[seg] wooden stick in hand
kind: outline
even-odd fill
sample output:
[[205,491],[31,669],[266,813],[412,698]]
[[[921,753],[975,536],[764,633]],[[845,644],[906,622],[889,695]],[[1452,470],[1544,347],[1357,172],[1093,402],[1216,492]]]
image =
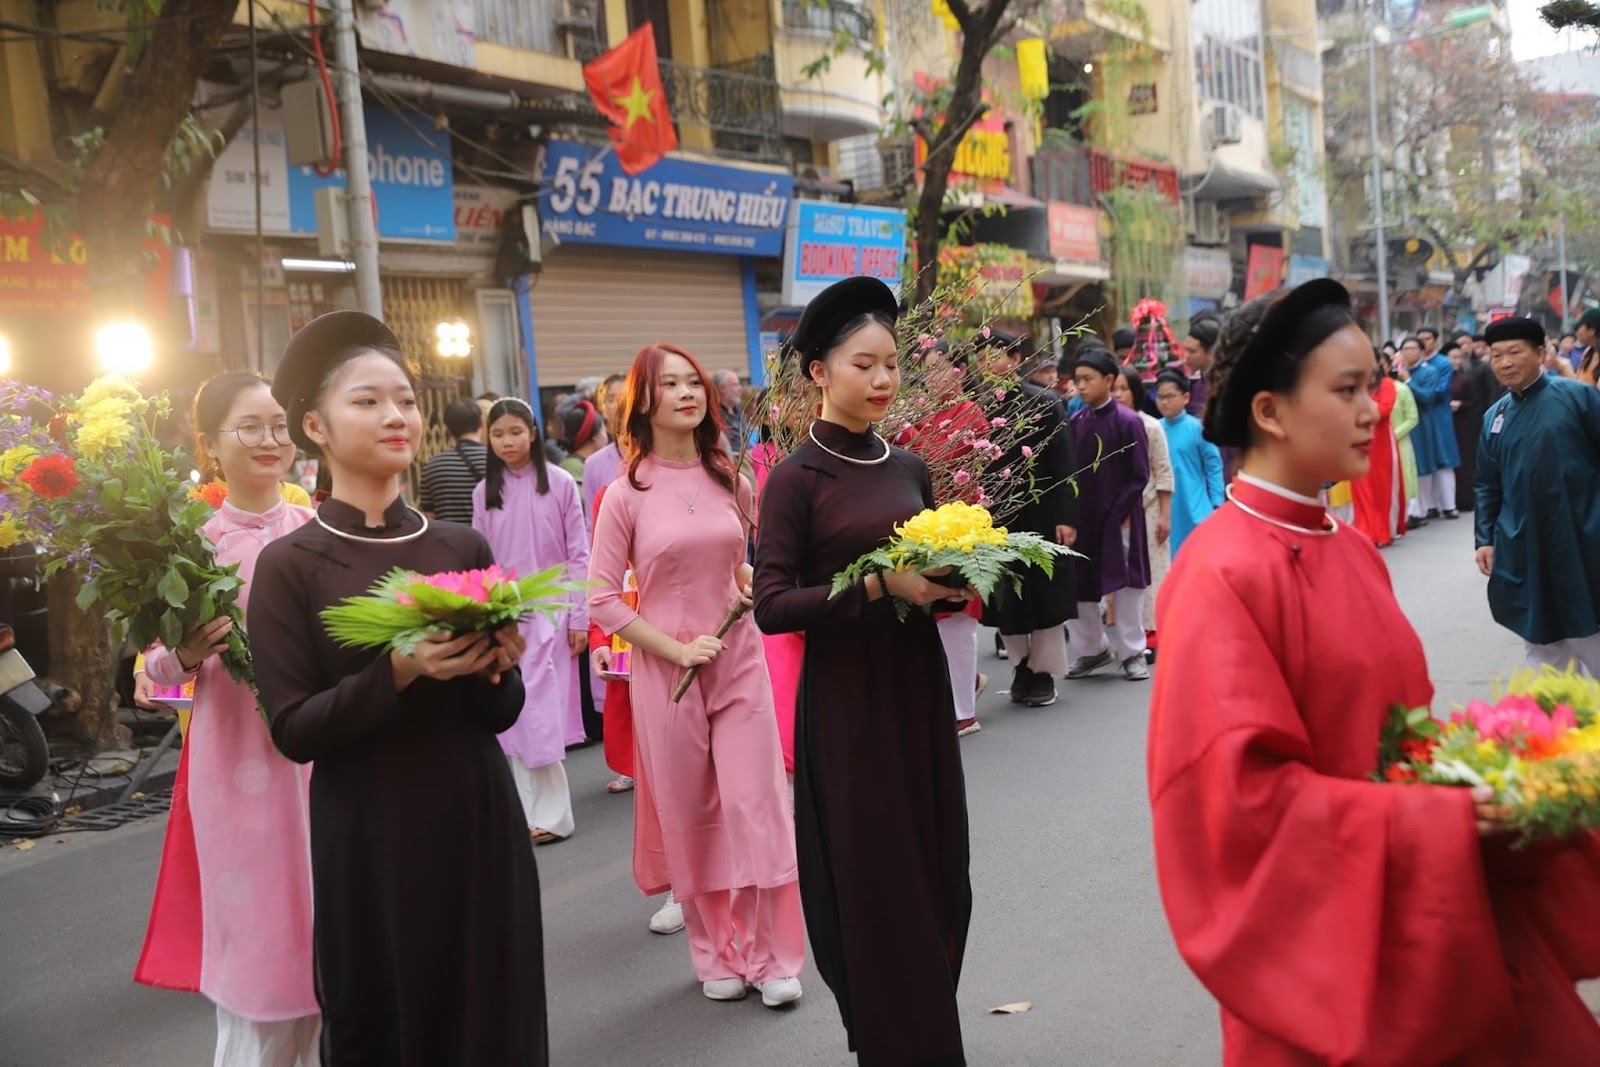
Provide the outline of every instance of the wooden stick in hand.
[[[731,608],[713,635],[720,640],[750,609],[750,605],[740,598]],[[674,703],[681,700],[700,669],[700,664],[688,669],[673,692],[671,699]]]

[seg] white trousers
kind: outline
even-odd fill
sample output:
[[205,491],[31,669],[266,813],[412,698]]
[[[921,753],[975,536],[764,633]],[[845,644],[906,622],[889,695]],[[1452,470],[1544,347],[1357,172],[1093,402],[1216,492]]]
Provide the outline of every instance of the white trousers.
[[1062,627],[1056,626],[1029,634],[1001,636],[1010,663],[1020,665],[1025,659],[1030,670],[1036,673],[1058,676],[1064,675],[1068,667],[1068,652],[1066,634]]
[[1421,510],[1417,514],[1424,514],[1428,511],[1435,510],[1442,512],[1456,510],[1456,472],[1454,468],[1442,468],[1429,475],[1418,478],[1418,504]]
[[213,1067],[321,1067],[319,1046],[322,1023],[319,1014],[290,1020],[266,1022],[250,1020],[238,1016],[217,1005],[218,1038]]
[[1585,638],[1569,639],[1550,644],[1541,645],[1525,642],[1528,663],[1532,666],[1548,665],[1563,670],[1575,665],[1578,670],[1586,673],[1593,678],[1600,678],[1600,633]]
[[1097,656],[1110,647],[1119,663],[1135,656],[1142,656],[1147,649],[1145,628],[1142,616],[1144,590],[1140,588],[1123,588],[1109,595],[1117,618],[1109,637],[1103,621],[1100,604],[1096,602],[1079,602],[1077,618],[1066,621],[1066,630],[1071,642],[1073,654],[1080,658]]
[[524,814],[530,830],[541,828],[558,837],[570,837],[575,827],[573,808],[564,763],[560,761],[537,769],[529,769],[513,756],[506,756],[524,810]]
[[964,612],[938,620],[937,626],[947,661],[955,711],[955,718],[958,722],[976,718],[976,692],[979,627],[978,620]]

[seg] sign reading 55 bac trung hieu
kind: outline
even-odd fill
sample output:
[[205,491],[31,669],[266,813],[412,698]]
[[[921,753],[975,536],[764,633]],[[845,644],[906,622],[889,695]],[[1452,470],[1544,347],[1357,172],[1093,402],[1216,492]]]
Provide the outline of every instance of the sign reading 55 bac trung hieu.
[[626,175],[610,148],[553,140],[546,147],[539,203],[543,232],[560,242],[752,256],[779,256],[793,190],[793,176],[776,171],[744,169],[676,157],[665,158],[636,175]]
[[790,217],[785,248],[783,303],[790,305],[804,305],[827,286],[845,278],[861,275],[879,278],[899,293],[906,238],[905,212],[898,209],[798,200]]

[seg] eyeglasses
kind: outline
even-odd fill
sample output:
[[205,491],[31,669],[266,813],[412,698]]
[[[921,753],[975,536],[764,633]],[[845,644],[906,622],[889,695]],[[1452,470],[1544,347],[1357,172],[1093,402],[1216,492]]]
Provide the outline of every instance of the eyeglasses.
[[223,430],[225,432],[234,434],[242,447],[249,448],[259,447],[270,438],[277,445],[288,445],[292,443],[287,423],[277,423],[269,427],[251,423]]

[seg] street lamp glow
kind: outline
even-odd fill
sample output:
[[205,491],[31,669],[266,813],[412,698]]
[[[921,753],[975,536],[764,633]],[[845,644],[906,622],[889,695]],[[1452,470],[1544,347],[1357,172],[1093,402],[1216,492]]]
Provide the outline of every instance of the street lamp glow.
[[10,340],[4,335],[0,333],[0,377],[9,376],[12,372],[13,361]]
[[471,353],[470,330],[466,323],[459,321],[453,322],[440,322],[436,328],[436,351],[441,358],[467,358]]
[[95,344],[97,360],[104,371],[111,374],[136,375],[149,370],[154,363],[154,342],[149,330],[141,324],[133,322],[118,322],[105,325],[96,333]]
[[1088,74],[1092,74],[1094,70],[1094,64],[1091,62],[1086,62],[1083,66],[1084,73]]

